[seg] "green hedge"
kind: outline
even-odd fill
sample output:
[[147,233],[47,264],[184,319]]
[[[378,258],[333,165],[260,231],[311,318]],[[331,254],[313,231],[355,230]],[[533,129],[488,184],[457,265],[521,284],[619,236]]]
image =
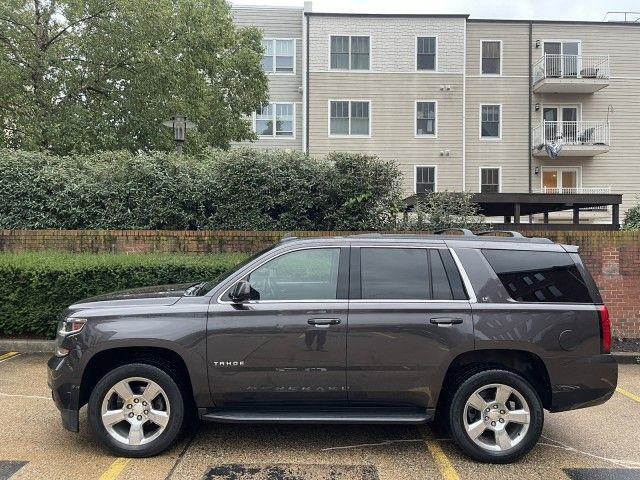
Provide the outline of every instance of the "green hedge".
[[90,156],[60,157],[43,153],[0,150],[0,228],[11,229],[160,229],[173,230],[228,229],[251,230],[376,230],[391,228],[401,205],[400,173],[395,163],[367,155],[334,153],[317,160],[295,151],[257,150],[243,148],[226,151],[210,150],[199,156],[178,156],[161,153],[135,155],[125,152],[109,152]]
[[2,254],[0,260],[0,335],[45,335],[51,337],[55,336],[56,324],[60,315],[67,306],[83,298],[122,289],[161,284],[194,282],[214,278],[242,260],[245,256],[232,254],[203,256],[169,255],[118,255],[64,254],[48,253]]

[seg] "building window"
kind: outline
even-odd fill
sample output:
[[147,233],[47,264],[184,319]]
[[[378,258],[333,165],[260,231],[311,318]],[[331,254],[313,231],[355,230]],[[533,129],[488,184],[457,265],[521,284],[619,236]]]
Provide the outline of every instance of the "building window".
[[370,101],[330,101],[330,124],[329,131],[330,135],[339,136],[345,135],[358,136],[370,136]]
[[481,105],[481,129],[480,136],[484,139],[501,139],[501,105]]
[[415,136],[436,136],[436,101],[416,101],[416,125]]
[[261,110],[257,111],[255,115],[255,132],[260,137],[294,137],[295,115],[295,108],[293,103],[273,103],[264,106]]
[[480,189],[481,193],[500,193],[500,168],[481,168]]
[[428,193],[436,191],[436,171],[435,166],[416,166],[415,175],[415,189],[416,193]]
[[481,74],[486,75],[501,75],[501,51],[502,41],[481,41]]
[[436,71],[436,37],[417,37],[417,53],[416,66],[417,70]]
[[370,70],[370,37],[366,36],[330,36],[330,68],[341,70]]
[[295,40],[291,39],[264,39],[262,43],[264,51],[262,61],[263,70],[267,73],[282,73],[293,74],[295,70]]

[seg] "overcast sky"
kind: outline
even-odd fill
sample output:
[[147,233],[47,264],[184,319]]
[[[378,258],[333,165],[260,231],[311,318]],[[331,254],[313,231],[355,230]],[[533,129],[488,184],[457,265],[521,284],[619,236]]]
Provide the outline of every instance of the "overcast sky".
[[[473,18],[524,19],[546,19],[602,21],[608,11],[640,11],[640,2],[636,0],[479,0],[313,0],[313,10],[320,12],[379,13],[431,13],[435,14],[452,13],[460,13],[469,14]],[[303,0],[231,0],[233,4],[303,6]],[[608,15],[607,19],[622,20],[623,15]],[[634,19],[639,18],[640,14],[635,14]]]

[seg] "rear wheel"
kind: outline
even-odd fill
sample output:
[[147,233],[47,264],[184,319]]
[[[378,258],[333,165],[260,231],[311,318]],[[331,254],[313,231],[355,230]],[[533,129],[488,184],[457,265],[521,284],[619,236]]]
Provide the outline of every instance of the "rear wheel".
[[172,377],[166,372],[154,366],[143,364],[130,364],[116,368],[104,376],[95,387],[89,399],[88,413],[91,429],[108,448],[117,455],[131,457],[145,457],[155,455],[168,448],[180,432],[183,423],[185,410],[182,392]]
[[541,402],[535,390],[524,378],[512,372],[501,370],[487,370],[476,374],[461,383],[453,395],[449,413],[450,430],[457,445],[468,455],[478,461],[493,463],[509,463],[521,457],[535,445],[541,434],[544,416]]

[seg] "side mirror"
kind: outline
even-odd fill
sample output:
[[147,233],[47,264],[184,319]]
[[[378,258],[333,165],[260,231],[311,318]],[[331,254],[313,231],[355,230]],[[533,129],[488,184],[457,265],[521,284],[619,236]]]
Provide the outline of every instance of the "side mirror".
[[251,287],[249,282],[245,280],[242,280],[237,283],[234,286],[230,291],[229,296],[234,303],[242,303],[251,300]]

